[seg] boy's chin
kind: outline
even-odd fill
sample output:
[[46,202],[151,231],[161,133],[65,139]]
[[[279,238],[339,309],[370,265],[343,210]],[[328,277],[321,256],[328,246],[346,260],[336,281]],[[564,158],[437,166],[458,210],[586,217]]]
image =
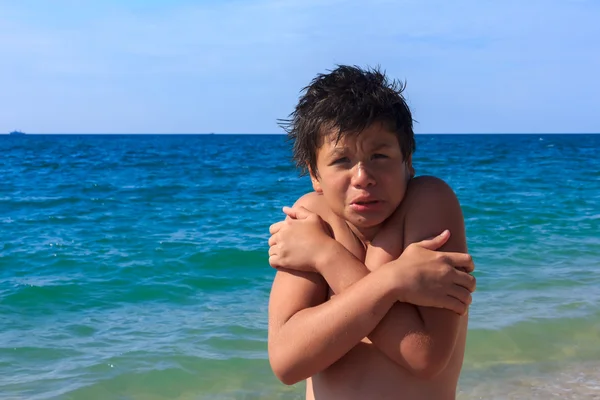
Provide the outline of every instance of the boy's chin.
[[357,228],[362,229],[370,229],[375,228],[384,223],[386,219],[382,216],[358,216],[354,215],[347,219],[352,225],[353,225]]

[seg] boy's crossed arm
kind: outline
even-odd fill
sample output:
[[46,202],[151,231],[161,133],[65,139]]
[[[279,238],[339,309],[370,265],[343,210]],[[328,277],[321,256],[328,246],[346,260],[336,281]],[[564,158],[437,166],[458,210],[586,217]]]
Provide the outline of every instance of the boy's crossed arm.
[[[474,290],[474,277],[456,270],[455,266],[473,267],[469,256],[461,253],[443,253],[431,251],[447,241],[445,250],[466,252],[464,229],[459,205],[453,192],[437,181],[426,183],[413,189],[406,201],[415,203],[410,208],[405,227],[405,243],[412,243],[398,260],[386,264],[372,273],[339,243],[328,237],[319,228],[320,220],[315,214],[307,213],[276,227],[279,231],[269,240],[272,265],[300,269],[300,271],[280,270],[273,285],[270,304],[269,339],[269,356],[274,372],[285,383],[291,384],[307,378],[327,368],[350,350],[366,336],[387,356],[416,375],[426,377],[434,375],[445,367],[454,347],[460,315],[470,302],[470,291]],[[453,232],[452,238],[440,236],[434,240],[415,243],[419,238],[428,237],[445,229]],[[326,302],[328,285],[336,292],[337,296]],[[397,300],[425,306],[444,307],[457,312],[437,308],[418,307]],[[307,271],[312,268],[322,276]],[[380,257],[380,262],[388,261]]]

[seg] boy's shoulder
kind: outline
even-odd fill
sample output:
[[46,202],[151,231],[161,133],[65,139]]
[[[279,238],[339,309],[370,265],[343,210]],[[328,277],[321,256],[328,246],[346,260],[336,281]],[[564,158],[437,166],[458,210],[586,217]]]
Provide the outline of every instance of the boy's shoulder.
[[312,212],[315,213],[325,220],[329,219],[332,210],[328,207],[322,194],[313,191],[305,194],[302,196],[295,202],[294,207],[298,206],[303,207]]
[[405,196],[397,211],[404,217],[408,214],[413,213],[416,209],[423,210],[431,207],[436,208],[448,201],[452,201],[456,200],[456,196],[450,185],[440,178],[433,176],[421,176],[410,179]]
[[454,193],[450,186],[443,180],[434,176],[420,176],[411,179],[408,183],[405,195],[402,201],[394,213],[390,217],[386,223],[386,226],[391,224],[403,226],[406,215],[415,211],[415,209],[430,206],[436,206],[434,204],[449,198],[455,197]]
[[443,180],[433,176],[423,176],[411,180],[404,200],[401,206],[403,210],[402,218],[404,237],[404,247],[414,242],[439,235],[444,229],[450,229],[458,244],[464,235],[464,224],[462,212],[458,197],[450,185]]
[[[448,184],[442,179],[432,176],[420,176],[411,179],[408,184],[405,196],[400,205],[384,224],[382,228],[373,240],[372,245],[376,248],[384,249],[395,258],[399,257],[403,250],[410,242],[406,240],[405,235],[407,228],[412,230],[412,225],[407,226],[407,217],[411,220],[415,220],[414,216],[418,216],[417,220],[423,220],[423,214],[429,214],[433,215],[434,211],[442,207],[445,203],[452,202],[456,197]],[[371,250],[372,254],[377,250]]]
[[439,178],[434,176],[425,175],[413,178],[409,181],[407,192],[407,197],[412,196],[410,197],[429,195],[433,194],[446,193],[452,190],[449,185],[443,180]]

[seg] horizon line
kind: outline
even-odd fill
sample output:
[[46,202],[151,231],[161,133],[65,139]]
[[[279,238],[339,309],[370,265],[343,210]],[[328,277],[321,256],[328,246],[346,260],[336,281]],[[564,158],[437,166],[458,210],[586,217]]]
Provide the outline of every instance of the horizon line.
[[[93,132],[81,133],[62,133],[58,132],[34,133],[28,133],[24,132],[20,135],[11,135],[11,133],[0,133],[0,136],[31,136],[54,135],[138,135],[187,135],[191,136],[196,135],[208,136],[215,135],[227,136],[240,135],[272,135],[285,136],[287,133],[238,133],[224,132],[218,133],[214,132],[200,133],[165,132],[159,133],[154,132],[150,133],[141,132],[135,133],[122,133],[118,132],[106,133]],[[600,131],[596,132],[425,132],[413,133],[416,135],[563,135],[567,134],[572,135],[595,135],[600,134]]]

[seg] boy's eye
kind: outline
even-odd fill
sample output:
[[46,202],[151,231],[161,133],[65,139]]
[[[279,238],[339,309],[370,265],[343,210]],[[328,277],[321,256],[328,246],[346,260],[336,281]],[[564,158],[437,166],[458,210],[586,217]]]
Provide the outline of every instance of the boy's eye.
[[344,163],[349,161],[349,158],[347,157],[342,157],[337,159],[332,162],[332,166],[334,164],[339,164]]
[[387,156],[383,154],[378,153],[373,155],[373,158],[376,159],[388,158]]

